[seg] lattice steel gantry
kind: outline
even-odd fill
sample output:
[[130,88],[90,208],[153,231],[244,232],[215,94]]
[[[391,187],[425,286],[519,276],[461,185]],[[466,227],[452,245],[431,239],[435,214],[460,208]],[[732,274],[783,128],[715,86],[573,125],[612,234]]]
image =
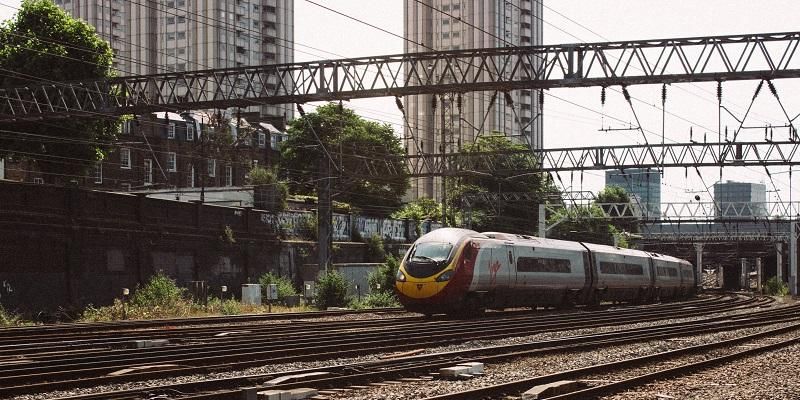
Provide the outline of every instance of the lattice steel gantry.
[[93,81],[64,83],[60,82],[45,83],[37,82],[25,87],[0,89],[0,120],[38,118],[56,115],[81,115],[99,113],[118,115],[168,110],[177,110],[344,100],[358,98],[493,90],[536,89],[688,82],[791,78],[800,77],[800,56],[795,55],[800,41],[800,32],[773,33],[613,42],[462,50],[356,58],[127,77]]

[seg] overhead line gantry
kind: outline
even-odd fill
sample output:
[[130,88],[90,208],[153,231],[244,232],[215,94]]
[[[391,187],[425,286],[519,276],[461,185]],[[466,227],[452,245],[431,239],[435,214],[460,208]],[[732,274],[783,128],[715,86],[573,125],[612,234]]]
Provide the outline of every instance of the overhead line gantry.
[[800,77],[800,58],[796,54],[800,39],[800,32],[785,32],[650,40],[494,48],[418,53],[356,58],[136,76],[77,82],[35,83],[22,87],[0,89],[0,120],[40,118],[59,115],[73,116],[99,113],[112,115],[135,114],[155,111],[239,107],[261,104],[280,104],[346,100],[358,98],[494,90],[537,89],[689,82],[773,79]]

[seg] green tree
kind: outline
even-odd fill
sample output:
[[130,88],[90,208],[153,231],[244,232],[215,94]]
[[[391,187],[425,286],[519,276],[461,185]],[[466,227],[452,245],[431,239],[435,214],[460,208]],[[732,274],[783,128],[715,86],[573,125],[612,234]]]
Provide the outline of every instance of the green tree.
[[634,233],[639,232],[639,221],[636,217],[634,211],[637,207],[633,204],[629,195],[624,188],[614,185],[606,186],[606,187],[597,194],[595,203],[599,204],[606,214],[616,217],[611,219],[610,222],[619,232],[624,231],[630,233]]
[[254,185],[254,201],[257,208],[263,208],[275,212],[279,212],[287,209],[287,201],[289,189],[287,183],[278,179],[278,174],[276,169],[269,169],[259,166],[255,166],[248,172],[248,180],[250,184]]
[[[630,197],[623,188],[616,186],[607,186],[597,194],[596,199],[591,205],[563,208],[548,218],[548,225],[557,224],[548,233],[548,237],[560,239],[572,240],[611,245],[615,243],[621,247],[628,247],[627,239],[624,233],[631,233],[638,232],[638,223],[630,203]],[[628,218],[611,218],[607,216],[616,214],[623,214],[620,216]],[[623,204],[629,204],[628,209],[622,208]]]
[[[461,225],[469,218],[471,228],[480,231],[500,231],[514,233],[535,234],[538,226],[538,204],[554,201],[553,198],[560,198],[558,191],[548,173],[519,173],[531,169],[530,157],[520,152],[526,150],[527,146],[515,143],[501,135],[490,135],[481,137],[473,143],[464,146],[461,152],[461,160],[469,159],[470,163],[462,165],[457,159],[455,169],[468,172],[461,176],[448,179],[448,209],[455,210],[454,214],[448,215],[448,222]],[[526,193],[529,199],[524,202],[486,201],[474,201],[469,206],[464,200],[467,195],[481,194]],[[481,157],[481,153],[507,153],[503,156]],[[470,174],[470,168],[474,168],[474,173]]]
[[408,172],[403,159],[404,151],[399,138],[388,124],[381,124],[363,119],[350,109],[332,103],[317,108],[315,112],[310,112],[290,122],[287,130],[288,138],[282,145],[280,165],[289,179],[292,193],[312,194],[316,185],[312,181],[329,178],[320,174],[320,161],[330,156],[337,167],[330,168],[333,179],[333,199],[348,203],[371,214],[387,215],[401,206],[401,198],[409,187]]
[[[0,87],[11,87],[58,81],[72,81],[112,77],[112,50],[108,42],[101,39],[90,25],[71,17],[49,0],[24,0],[16,17],[0,24],[0,67],[4,72],[0,77]],[[119,123],[115,118],[71,117],[49,122],[16,122],[0,124],[0,156],[12,156],[35,163],[51,183],[56,181],[55,176],[67,177],[82,176],[98,161],[103,159],[109,148],[105,145],[114,139]]]
[[400,209],[391,214],[391,217],[397,219],[409,219],[419,221],[426,220],[441,221],[441,204],[430,198],[420,198],[408,203],[407,203]]

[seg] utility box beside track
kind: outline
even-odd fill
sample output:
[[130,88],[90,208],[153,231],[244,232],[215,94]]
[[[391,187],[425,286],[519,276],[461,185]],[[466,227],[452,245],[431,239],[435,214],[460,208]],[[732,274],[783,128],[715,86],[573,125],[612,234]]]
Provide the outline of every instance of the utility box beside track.
[[242,303],[246,305],[261,305],[262,300],[261,297],[261,285],[257,284],[242,284]]

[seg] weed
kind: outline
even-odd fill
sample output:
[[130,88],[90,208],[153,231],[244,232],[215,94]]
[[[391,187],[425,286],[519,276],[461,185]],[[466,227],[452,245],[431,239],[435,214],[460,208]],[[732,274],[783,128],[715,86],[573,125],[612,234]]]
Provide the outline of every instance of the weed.
[[765,294],[775,296],[786,296],[790,293],[786,283],[778,280],[777,277],[773,277],[765,282],[764,288]]
[[347,292],[349,284],[342,275],[335,271],[331,271],[324,274],[319,278],[316,284],[314,299],[315,303],[318,308],[323,310],[329,307],[340,307],[347,304]]

